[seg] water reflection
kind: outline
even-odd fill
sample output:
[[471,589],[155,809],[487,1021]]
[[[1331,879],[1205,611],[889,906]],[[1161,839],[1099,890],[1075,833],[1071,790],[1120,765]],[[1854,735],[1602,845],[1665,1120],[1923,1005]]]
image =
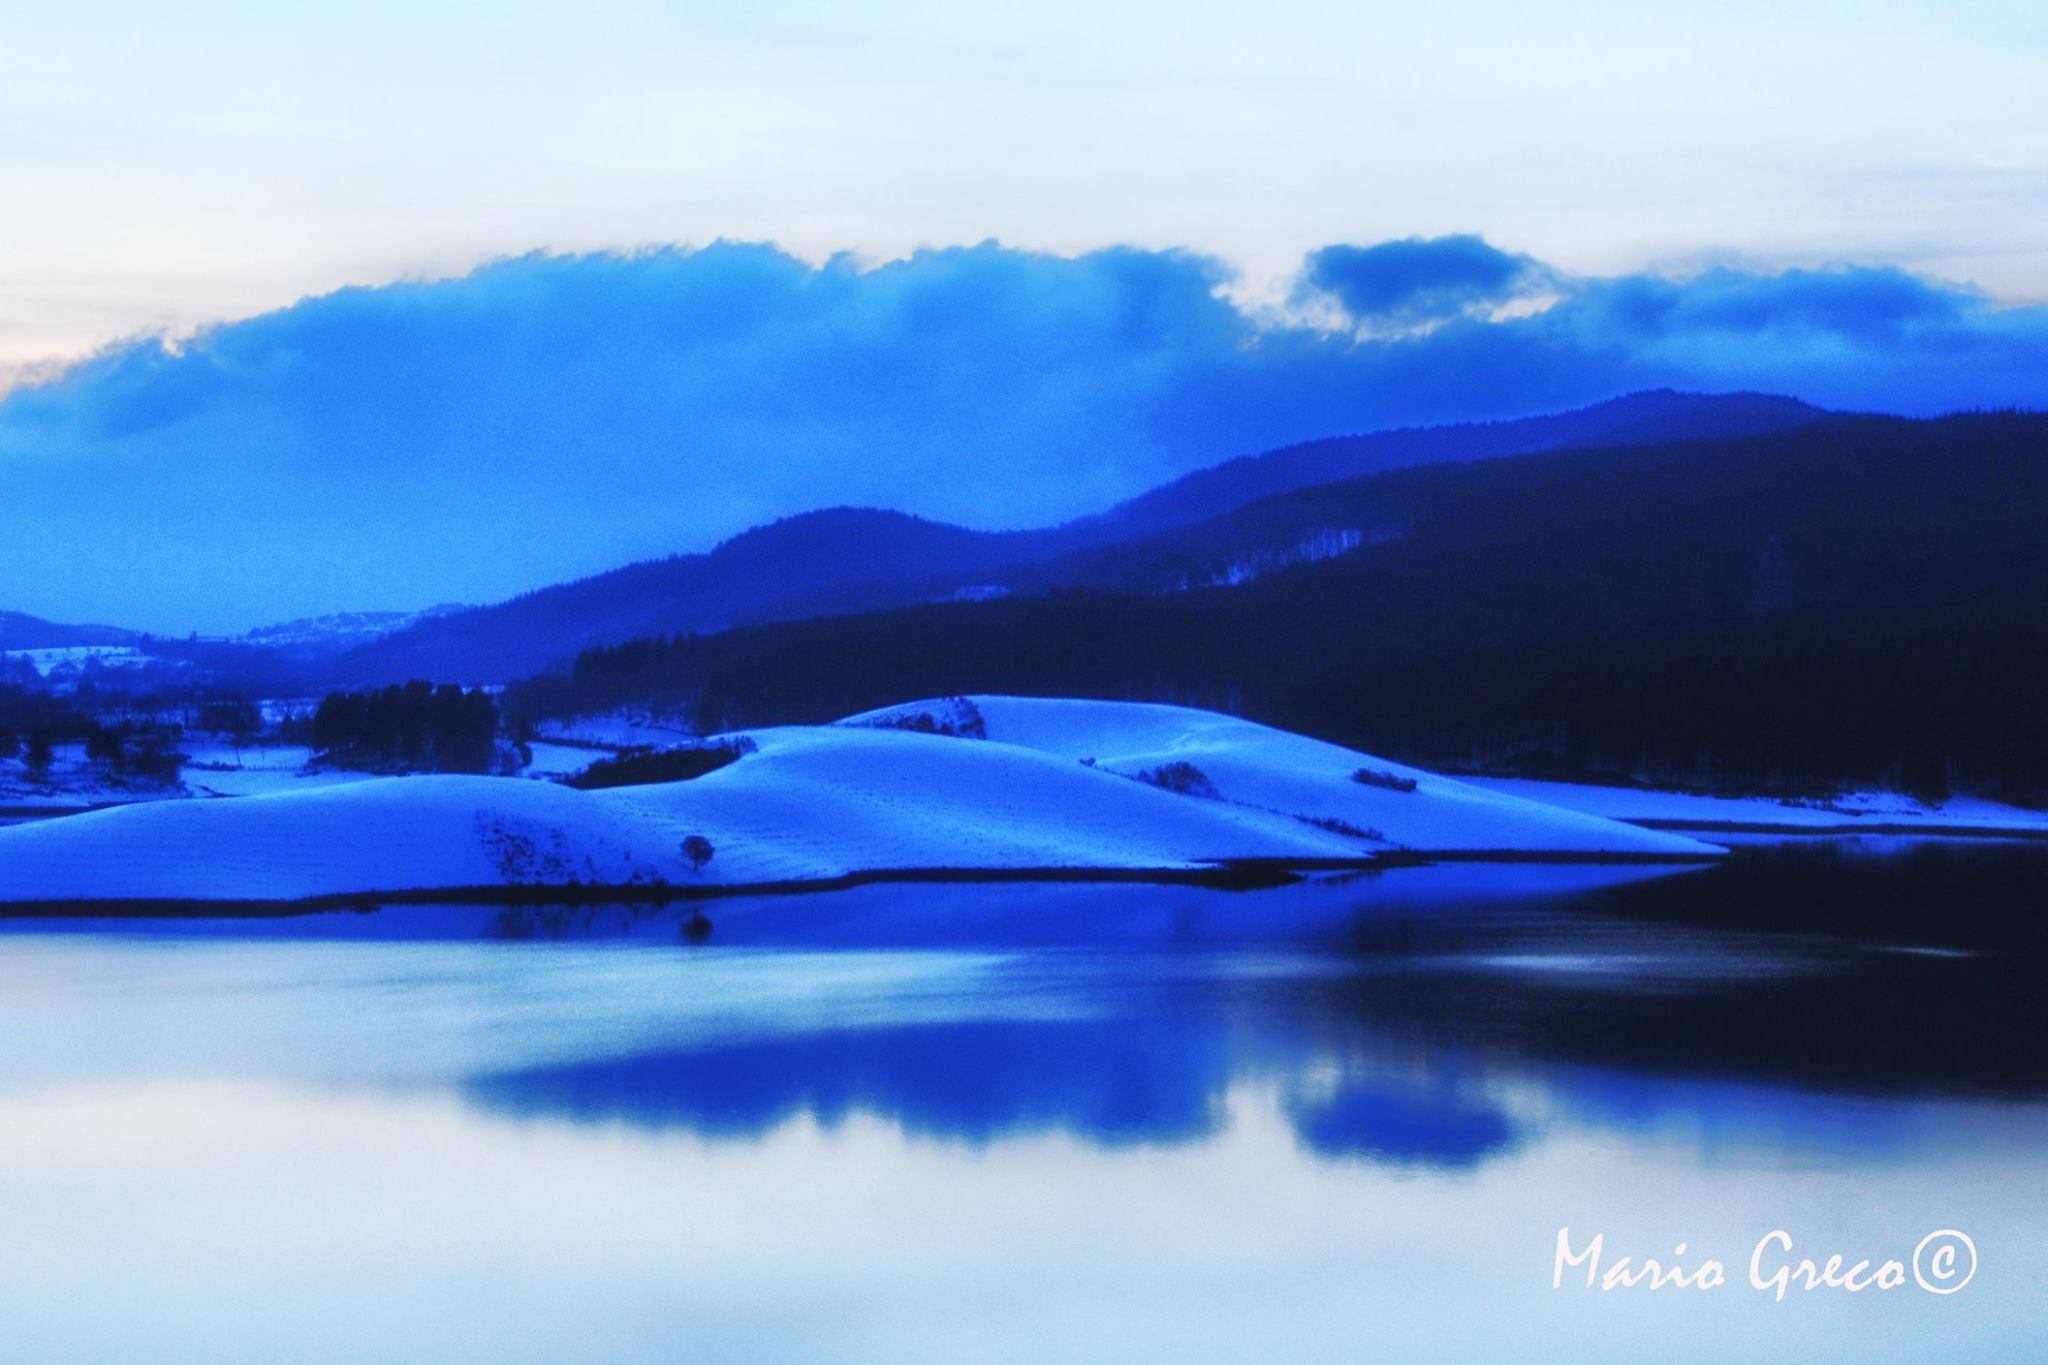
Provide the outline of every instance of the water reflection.
[[60,976],[17,955],[0,977],[0,1028],[16,1039],[46,1039],[13,1079],[240,1072],[404,1088],[447,1088],[488,1113],[756,1138],[801,1115],[830,1127],[867,1114],[919,1135],[975,1144],[1056,1131],[1106,1147],[1203,1141],[1219,1131],[1233,1086],[1273,1092],[1303,1149],[1321,1157],[1464,1171],[1535,1141],[1560,1115],[1624,1130],[1689,1126],[1705,1107],[1743,1110],[1774,1131],[1769,1093],[1803,1116],[1819,1112],[1799,1095],[2048,1095],[2048,1007],[2034,906],[2048,848],[1914,847],[1875,860],[1851,843],[1760,848],[1707,870],[1442,866],[1250,894],[1148,886],[894,887],[717,905],[715,948],[683,948],[676,907],[600,905],[538,911],[434,906],[270,920],[50,926],[12,921],[5,934],[89,947],[101,960],[76,972],[92,992],[67,1025],[31,993]]
[[1286,1096],[1284,1112],[1303,1146],[1321,1157],[1460,1171],[1472,1169],[1486,1159],[1515,1150],[1532,1137],[1534,1129],[1489,1100],[1485,1087],[1469,1084],[1456,1073],[1415,1076],[1345,1076],[1332,1087],[1307,1076],[1296,1081]]
[[[2020,1358],[2039,1335],[2031,1254],[2048,1179],[2045,971],[2033,929],[2048,849],[1959,850],[1760,847],[1708,870],[1440,867],[1249,894],[1155,887],[914,887],[720,905],[711,946],[685,946],[674,908],[595,905],[537,915],[516,941],[488,908],[436,907],[231,923],[0,923],[0,1283],[0,1338],[25,1357],[240,1359],[292,1340],[341,1358],[987,1357],[1114,1356],[1580,1358],[1898,1353]],[[1987,1269],[1968,1299],[1838,1305],[1563,1297],[1550,1289],[1548,1248],[1564,1222],[1652,1254],[1681,1241],[1737,1258],[1764,1228],[1791,1226],[1804,1246],[1888,1251],[1939,1225],[1976,1234]]]
[[832,1030],[541,1067],[483,1078],[465,1087],[467,1098],[490,1108],[531,1115],[687,1128],[713,1136],[757,1136],[801,1114],[833,1128],[855,1113],[883,1117],[916,1134],[984,1143],[999,1136],[1058,1131],[1080,1134],[1105,1145],[1186,1141],[1214,1134],[1223,1120],[1223,1099],[1233,1077],[1227,1030],[1214,1025],[1184,1026],[1174,1020],[1113,1019],[1056,1021],[976,1019],[943,1024]]

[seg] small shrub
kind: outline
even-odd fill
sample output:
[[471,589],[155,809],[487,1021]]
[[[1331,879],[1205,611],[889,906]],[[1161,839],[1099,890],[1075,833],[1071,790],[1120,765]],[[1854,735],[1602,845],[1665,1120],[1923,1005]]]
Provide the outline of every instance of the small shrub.
[[1183,760],[1140,772],[1137,776],[1139,780],[1173,793],[1216,799],[1220,797],[1220,793],[1207,776],[1191,763]]
[[1418,787],[1417,779],[1400,776],[1386,770],[1360,766],[1352,775],[1352,780],[1360,784],[1400,792],[1414,792]]
[[750,737],[742,736],[707,746],[687,746],[663,750],[647,749],[629,750],[612,758],[600,760],[564,780],[567,786],[588,790],[691,780],[729,765],[759,747]]

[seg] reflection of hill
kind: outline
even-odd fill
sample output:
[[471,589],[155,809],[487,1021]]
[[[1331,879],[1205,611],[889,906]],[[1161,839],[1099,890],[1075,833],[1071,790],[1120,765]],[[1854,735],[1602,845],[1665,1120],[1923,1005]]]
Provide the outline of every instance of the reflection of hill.
[[1440,1077],[1408,1083],[1375,1078],[1369,1083],[1350,1078],[1332,1092],[1314,1095],[1299,1091],[1289,1096],[1286,1108],[1299,1140],[1317,1155],[1466,1170],[1521,1145],[1526,1134],[1510,1116],[1475,1092]]
[[1231,1069],[1221,1030],[1184,1027],[1179,1021],[1118,1019],[1079,1021],[985,1020],[828,1031],[550,1066],[482,1078],[467,1092],[484,1105],[532,1115],[682,1127],[718,1136],[755,1135],[803,1113],[831,1126],[858,1112],[887,1117],[915,1133],[982,1142],[1006,1135],[1065,1130],[1111,1145],[1145,1142],[1171,1143],[1205,1136],[1218,1129]]
[[[1314,1012],[1331,1035],[1450,1048],[1521,1058],[1548,1068],[1595,1067],[1622,1075],[1710,1077],[1850,1095],[1971,1094],[2032,1098],[2048,1092],[2048,1056],[2038,1044],[2048,1026],[2038,900],[2048,874],[2048,850],[2032,845],[1958,847],[1934,842],[1874,858],[1855,845],[1792,843],[1753,850],[1692,875],[1608,886],[1534,916],[1437,914],[1355,923],[1349,947],[1360,959],[1402,968],[1335,977],[1309,987],[1296,1008]],[[1621,1094],[1629,1088],[1601,1080],[1591,1089]]]
[[[1105,1146],[1180,1143],[1210,1137],[1224,1127],[1226,1091],[1247,1069],[1222,1019],[1169,1017],[1045,1021],[999,1020],[842,1030],[542,1067],[479,1078],[465,1092],[478,1104],[523,1115],[683,1128],[714,1137],[755,1136],[802,1114],[830,1126],[858,1113],[889,1118],[913,1134],[983,1143],[1009,1136],[1063,1131]],[[1349,1079],[1328,1095],[1292,1094],[1285,1105],[1304,1145],[1320,1155],[1466,1169],[1519,1141],[1512,1121],[1473,1092],[1438,1078],[1422,1082],[1377,1076]],[[1291,1073],[1306,1072],[1311,1056],[1292,1046],[1283,1061]]]
[[[914,1134],[977,1142],[1058,1131],[1104,1145],[1191,1143],[1220,1133],[1231,1088],[1275,1094],[1302,1147],[1324,1157],[1463,1171],[1535,1142],[1553,1122],[1621,1132],[1665,1130],[1825,1145],[1894,1144],[1853,1096],[2042,1095],[2048,1067],[2038,1046],[2048,1002],[2031,933],[2046,849],[1928,846],[1874,860],[1850,844],[1754,848],[1706,870],[1648,878],[1608,869],[1444,865],[1243,895],[1178,888],[876,888],[835,898],[829,923],[799,900],[735,908],[719,931],[739,943],[873,948],[927,941],[1069,950],[1025,954],[947,997],[952,1013],[1012,1012],[1023,998],[1057,999],[1061,1017],[847,1027],[567,1064],[530,1065],[472,1079],[464,1093],[494,1111],[748,1136],[802,1114],[833,1124],[857,1113],[884,1117]],[[1922,913],[1886,898],[1885,887],[1903,888]],[[1924,951],[1940,943],[1981,949],[1968,955]],[[1968,890],[1969,906],[1950,906],[1943,891]]]

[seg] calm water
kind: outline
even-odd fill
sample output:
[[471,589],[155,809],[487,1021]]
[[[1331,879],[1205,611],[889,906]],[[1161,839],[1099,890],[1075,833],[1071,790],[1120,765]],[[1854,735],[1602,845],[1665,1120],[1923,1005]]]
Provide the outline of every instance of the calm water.
[[[719,906],[710,946],[684,946],[676,910],[497,911],[443,907],[238,924],[0,924],[0,1348],[7,1360],[901,1358],[2022,1358],[2048,1329],[2047,848],[1865,843],[1752,847],[1711,870],[1442,867],[1241,895],[1176,888],[893,888]],[[1746,1284],[1751,1247],[1782,1227],[1799,1255],[1908,1259],[1928,1231],[1967,1231],[1981,1261],[1962,1291],[1758,1292]],[[1552,1289],[1558,1228],[1620,1256],[1723,1260],[1731,1283],[1714,1291]]]

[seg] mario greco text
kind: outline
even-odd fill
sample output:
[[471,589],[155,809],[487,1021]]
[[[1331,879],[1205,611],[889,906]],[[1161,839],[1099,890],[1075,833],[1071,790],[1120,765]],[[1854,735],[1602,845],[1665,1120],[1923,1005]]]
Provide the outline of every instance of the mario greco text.
[[[1884,1292],[1912,1284],[1927,1292],[1946,1295],[1963,1288],[1975,1275],[1977,1251],[1968,1235],[1950,1228],[1929,1233],[1907,1255],[1811,1253],[1795,1246],[1792,1234],[1779,1228],[1760,1237],[1735,1272],[1737,1284],[1773,1294],[1780,1303],[1793,1291]],[[1579,1284],[1582,1269],[1584,1288],[1604,1291],[1627,1289],[1712,1290],[1730,1284],[1730,1271],[1722,1259],[1689,1257],[1687,1243],[1678,1243],[1668,1260],[1624,1255],[1610,1260],[1603,1233],[1575,1243],[1569,1228],[1560,1227],[1557,1234],[1553,1267],[1553,1289]]]

